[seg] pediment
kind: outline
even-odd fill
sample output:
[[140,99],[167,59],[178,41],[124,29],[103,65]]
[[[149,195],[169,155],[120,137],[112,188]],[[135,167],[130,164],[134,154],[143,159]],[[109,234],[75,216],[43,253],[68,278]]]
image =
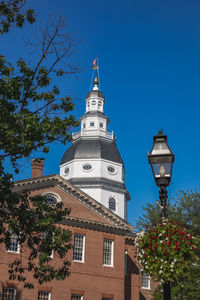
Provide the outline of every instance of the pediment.
[[70,214],[67,218],[65,223],[78,224],[82,226],[87,226],[111,228],[114,230],[130,232],[135,228],[124,220],[115,214],[107,208],[85,193],[58,175],[48,175],[24,180],[16,181],[14,184],[14,191],[19,192],[23,190],[27,190],[31,192],[32,195],[37,194],[43,194],[49,192],[53,193],[58,194],[65,207],[70,209]]

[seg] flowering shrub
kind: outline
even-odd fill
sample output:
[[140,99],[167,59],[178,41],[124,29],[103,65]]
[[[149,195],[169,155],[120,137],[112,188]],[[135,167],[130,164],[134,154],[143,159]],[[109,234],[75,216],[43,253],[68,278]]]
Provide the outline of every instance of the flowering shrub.
[[166,220],[161,221],[153,227],[149,229],[145,232],[140,232],[136,238],[136,242],[138,261],[141,266],[141,271],[142,271],[150,275],[154,280],[158,280],[162,282],[173,281],[178,281],[181,276],[186,276],[187,272],[190,268],[191,263],[195,263],[198,258],[196,254],[199,241],[199,237],[193,235],[184,227],[175,222],[171,222],[165,219]]

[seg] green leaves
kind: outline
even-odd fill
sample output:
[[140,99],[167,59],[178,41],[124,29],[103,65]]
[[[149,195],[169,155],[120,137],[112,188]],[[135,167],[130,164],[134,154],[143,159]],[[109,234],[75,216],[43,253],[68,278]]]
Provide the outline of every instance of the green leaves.
[[[10,265],[9,274],[9,278],[14,280],[23,281],[26,286],[30,287],[31,283],[26,280],[27,264],[28,266],[28,271],[32,271],[32,276],[38,280],[40,284],[55,279],[64,279],[69,273],[69,268],[70,264],[66,258],[67,251],[72,248],[71,241],[71,232],[58,225],[69,214],[69,210],[63,208],[62,203],[59,203],[53,207],[48,205],[45,197],[40,196],[30,197],[27,192],[20,194],[9,193],[14,197],[11,205],[10,198],[2,199],[0,206],[1,211],[6,211],[10,212],[2,216],[0,233],[1,241],[7,245],[9,245],[11,232],[16,234],[18,238],[18,242],[20,246],[20,251],[24,254],[23,248],[28,246],[29,250],[23,258],[24,264],[22,264],[20,259],[16,260]],[[57,259],[56,267],[53,261],[53,257]]]
[[8,1],[1,1],[0,4],[0,19],[1,17],[0,26],[0,34],[7,33],[9,30],[12,24],[15,23],[17,27],[21,27],[24,25],[25,21],[27,21],[31,24],[35,22],[34,12],[32,9],[28,9],[25,11],[22,10],[23,5],[25,4],[25,0],[12,0]]
[[[13,168],[15,173],[19,173],[18,160],[28,156],[38,150],[48,154],[50,143],[58,140],[63,143],[70,141],[72,130],[80,124],[72,113],[74,106],[69,96],[59,98],[59,88],[52,83],[56,76],[60,78],[65,74],[73,74],[79,71],[70,61],[65,62],[64,58],[69,58],[72,53],[72,40],[65,31],[65,24],[60,16],[57,20],[50,20],[42,34],[42,40],[39,46],[40,53],[38,58],[34,57],[35,64],[28,64],[23,57],[16,59],[15,65],[8,62],[5,55],[0,54],[0,109],[1,113],[0,126],[0,242],[9,245],[11,236],[10,232],[16,234],[20,247],[22,256],[11,264],[9,269],[10,279],[17,280],[23,282],[25,287],[33,287],[32,282],[27,282],[28,271],[41,283],[55,279],[60,280],[69,275],[69,263],[66,257],[67,252],[71,247],[71,233],[58,225],[70,212],[63,208],[61,203],[52,208],[48,205],[43,197],[39,196],[32,198],[26,192],[19,194],[13,193],[12,174],[8,174],[6,168],[9,162]],[[35,20],[33,10],[26,8],[24,0],[11,0],[7,1],[0,1],[0,34],[9,32],[12,25],[21,27],[28,21],[31,25]],[[60,263],[55,266],[51,257],[52,253]]]

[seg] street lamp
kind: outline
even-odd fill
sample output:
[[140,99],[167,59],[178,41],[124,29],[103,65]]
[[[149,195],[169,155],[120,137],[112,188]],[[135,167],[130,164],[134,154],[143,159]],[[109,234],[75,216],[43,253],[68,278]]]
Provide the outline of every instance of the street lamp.
[[[159,195],[160,201],[161,216],[163,219],[167,217],[167,205],[166,207],[167,199],[167,192],[166,187],[169,186],[171,180],[173,163],[174,161],[174,155],[171,151],[168,145],[167,140],[167,136],[162,133],[162,131],[159,131],[158,134],[153,137],[153,146],[151,152],[148,156],[149,163],[150,163],[155,181],[158,187],[160,187]],[[164,300],[170,300],[171,298],[170,282],[165,282],[163,286],[164,294]]]
[[174,155],[171,151],[168,145],[167,140],[167,136],[163,135],[162,131],[159,131],[159,133],[153,137],[153,146],[151,152],[148,156],[149,163],[150,163],[155,181],[158,187],[160,187],[159,196],[161,203],[160,208],[161,206],[161,216],[162,218],[166,218],[166,210],[167,192],[166,187],[169,186],[172,174],[172,168],[174,160]]

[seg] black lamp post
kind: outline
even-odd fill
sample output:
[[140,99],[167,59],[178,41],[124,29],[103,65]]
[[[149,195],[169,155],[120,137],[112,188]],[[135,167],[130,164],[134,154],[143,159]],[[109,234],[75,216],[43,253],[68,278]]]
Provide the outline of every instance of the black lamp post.
[[[149,163],[150,163],[155,181],[158,187],[160,187],[159,195],[160,201],[161,215],[162,219],[167,217],[167,209],[166,205],[167,201],[167,192],[166,187],[169,186],[172,174],[172,168],[174,160],[174,155],[171,151],[168,145],[167,140],[167,136],[163,135],[162,131],[159,131],[159,133],[153,137],[153,146],[151,152],[148,156]],[[170,282],[166,282],[168,283],[164,283],[164,300],[170,300],[171,298],[170,286]]]

